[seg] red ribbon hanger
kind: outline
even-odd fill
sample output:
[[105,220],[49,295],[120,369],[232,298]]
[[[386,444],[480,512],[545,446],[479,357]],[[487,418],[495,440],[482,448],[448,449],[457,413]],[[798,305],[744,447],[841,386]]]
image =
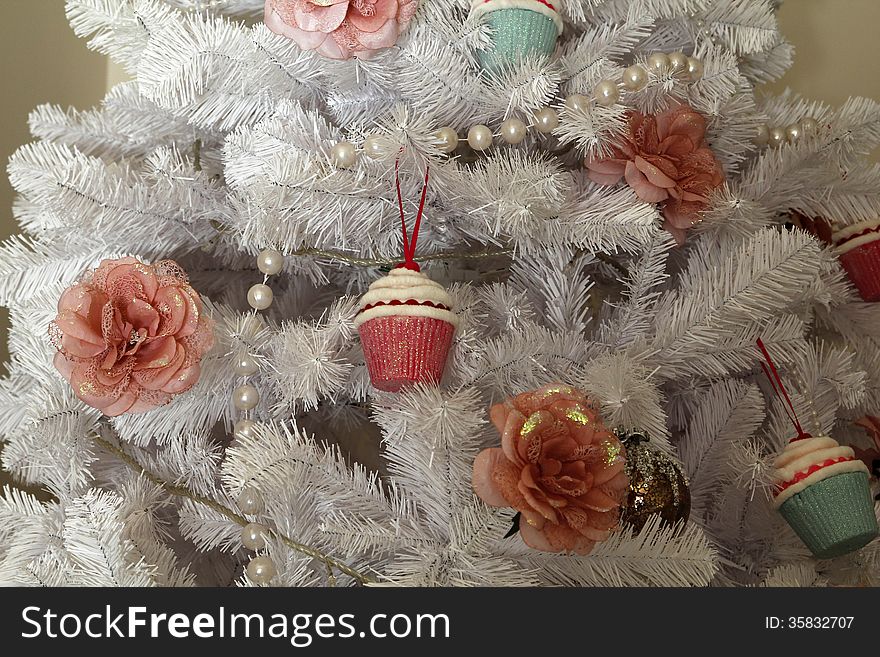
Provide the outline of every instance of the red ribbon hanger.
[[407,229],[403,205],[399,174],[400,159],[395,162],[395,176],[397,195],[403,234],[403,245],[405,261],[396,267],[419,272],[420,268],[414,259],[417,241],[421,222],[426,202],[426,197],[429,178],[429,167],[426,167],[425,179],[417,216],[412,235],[410,239],[407,233]]
[[759,337],[757,344],[763,355],[766,362],[761,364],[764,372],[773,387],[774,391],[778,397],[784,401],[783,408],[786,414],[798,432],[798,436],[791,441],[807,439],[812,437],[809,433],[805,432],[797,417],[793,404],[779,373],[763,341]]

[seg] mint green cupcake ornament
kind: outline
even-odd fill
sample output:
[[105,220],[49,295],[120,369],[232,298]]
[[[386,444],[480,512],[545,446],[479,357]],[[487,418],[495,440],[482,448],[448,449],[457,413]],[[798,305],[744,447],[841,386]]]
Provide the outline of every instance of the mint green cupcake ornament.
[[493,44],[488,50],[477,51],[478,59],[484,71],[492,74],[535,55],[549,56],[555,51],[557,40],[563,31],[563,22],[554,4],[556,0],[477,0],[472,0],[471,17],[484,20],[491,27]]
[[786,412],[798,433],[786,446],[774,462],[774,506],[815,556],[821,559],[838,557],[859,549],[878,537],[878,525],[869,483],[868,469],[862,461],[856,458],[852,449],[827,436],[812,436],[803,430],[779,374],[763,342],[759,339],[758,344],[767,362],[764,369],[777,394],[784,402]]

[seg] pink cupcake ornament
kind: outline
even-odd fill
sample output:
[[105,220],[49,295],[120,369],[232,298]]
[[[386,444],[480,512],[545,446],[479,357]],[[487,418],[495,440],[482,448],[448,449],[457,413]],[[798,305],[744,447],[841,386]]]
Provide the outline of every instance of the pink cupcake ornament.
[[[459,320],[454,313],[452,299],[444,288],[424,274],[414,259],[415,249],[426,197],[428,178],[427,172],[418,214],[411,241],[407,237],[406,225],[401,202],[401,219],[403,227],[405,262],[371,285],[361,299],[361,308],[353,323],[359,332],[367,366],[373,386],[385,392],[398,392],[405,387],[418,383],[440,383]],[[398,181],[397,190],[400,201],[400,186]]]

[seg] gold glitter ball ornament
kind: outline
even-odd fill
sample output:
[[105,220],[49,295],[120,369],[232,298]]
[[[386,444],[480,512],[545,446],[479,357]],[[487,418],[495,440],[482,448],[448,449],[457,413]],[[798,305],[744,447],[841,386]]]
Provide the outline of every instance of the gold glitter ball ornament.
[[658,514],[666,523],[687,522],[690,510],[690,497],[689,482],[677,464],[667,456],[648,447],[648,437],[640,433],[620,433],[619,436],[626,449],[627,459],[626,472],[629,478],[629,490],[621,522],[639,532],[652,515]]

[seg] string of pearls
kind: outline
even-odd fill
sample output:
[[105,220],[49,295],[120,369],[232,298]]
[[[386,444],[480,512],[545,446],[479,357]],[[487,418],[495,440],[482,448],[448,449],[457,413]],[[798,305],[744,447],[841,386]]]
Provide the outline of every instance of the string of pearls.
[[[260,397],[259,391],[249,380],[259,373],[259,363],[253,355],[246,353],[241,353],[236,356],[233,366],[234,372],[239,379],[239,384],[233,392],[233,405],[243,414],[234,425],[234,438],[252,437],[257,424],[249,415],[259,403]],[[243,547],[257,553],[250,561],[246,569],[246,573],[251,582],[258,585],[269,584],[277,572],[275,565],[269,556],[259,553],[266,548],[266,536],[269,532],[268,528],[258,522],[251,522],[242,529],[241,540]],[[270,308],[274,298],[272,290],[267,284],[270,276],[276,275],[282,271],[284,264],[284,256],[278,251],[269,249],[261,252],[257,257],[257,267],[263,275],[263,282],[253,285],[247,293],[247,301],[255,313]],[[237,503],[242,515],[253,516],[261,513],[264,509],[264,502],[260,491],[252,486],[245,486],[238,498]]]
[[[649,70],[659,75],[671,74],[694,83],[702,78],[704,70],[702,61],[681,52],[666,53],[658,52],[650,55],[646,61],[646,67],[636,63],[626,68],[619,80],[604,79],[593,88],[592,99],[582,94],[574,94],[566,98],[565,105],[570,110],[586,110],[592,101],[605,108],[619,102],[622,87],[628,91],[639,91],[647,86],[649,79]],[[487,125],[479,124],[470,127],[464,138],[473,151],[482,152],[495,145],[497,139],[510,146],[517,146],[525,140],[530,128],[541,134],[551,134],[558,126],[560,121],[558,113],[553,107],[545,106],[534,112],[531,125],[518,118],[508,118],[500,125],[498,133],[494,133]],[[372,159],[384,158],[397,147],[389,138],[381,135],[371,135],[365,139],[360,150],[351,141],[339,141],[331,148],[331,160],[336,168],[349,168],[355,165],[360,152]],[[434,143],[440,151],[449,154],[457,149],[462,139],[454,128],[447,126],[438,129],[434,134]]]
[[776,148],[785,143],[792,143],[796,142],[803,137],[814,134],[819,130],[819,122],[814,117],[805,117],[801,121],[793,123],[787,126],[778,126],[772,127],[765,124],[761,124],[758,129],[758,133],[754,139],[754,143],[759,146],[768,146]]

